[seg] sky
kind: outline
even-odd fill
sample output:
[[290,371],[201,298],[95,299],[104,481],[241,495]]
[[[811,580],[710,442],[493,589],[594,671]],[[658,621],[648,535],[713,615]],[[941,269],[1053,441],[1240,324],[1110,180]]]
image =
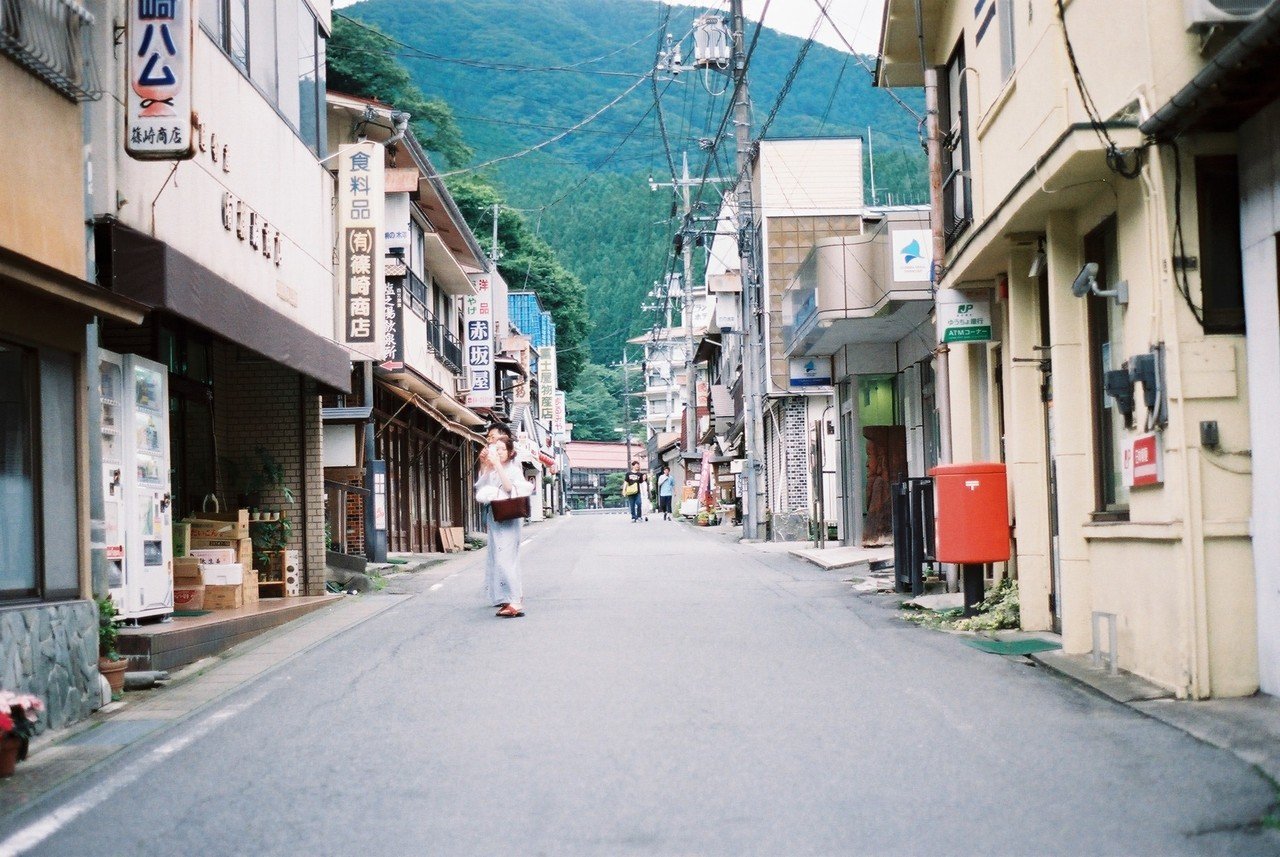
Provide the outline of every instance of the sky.
[[[769,27],[791,35],[807,38],[820,17],[819,1],[826,5],[829,16],[835,21],[844,37],[861,53],[876,55],[884,0],[768,0],[765,22]],[[844,44],[828,22],[824,21],[816,36],[817,41],[844,51]],[[758,21],[767,0],[744,0],[744,14],[749,20]],[[704,5],[709,9],[718,10],[727,13],[729,0],[710,0]],[[341,8],[352,5],[358,0],[334,0],[333,8]],[[681,5],[699,6],[703,4],[689,3],[677,3]]]

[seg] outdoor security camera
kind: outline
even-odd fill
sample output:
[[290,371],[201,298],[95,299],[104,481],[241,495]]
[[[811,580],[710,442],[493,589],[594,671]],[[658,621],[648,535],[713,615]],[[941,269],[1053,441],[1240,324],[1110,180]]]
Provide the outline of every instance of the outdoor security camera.
[[1077,297],[1083,297],[1095,290],[1097,283],[1096,278],[1099,267],[1098,263],[1090,262],[1084,265],[1074,281],[1072,287],[1073,295]]

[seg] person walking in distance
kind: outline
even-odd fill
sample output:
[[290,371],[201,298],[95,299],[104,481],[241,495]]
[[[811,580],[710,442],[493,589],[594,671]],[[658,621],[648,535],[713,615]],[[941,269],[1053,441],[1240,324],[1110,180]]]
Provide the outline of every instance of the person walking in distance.
[[671,475],[669,466],[664,466],[658,484],[659,511],[663,513],[663,520],[671,520],[672,506],[675,483],[674,477]]
[[481,453],[479,476],[476,483],[476,501],[484,505],[488,532],[486,571],[486,590],[490,603],[499,608],[496,616],[506,618],[523,616],[522,598],[523,594],[519,552],[523,519],[517,518],[506,521],[495,521],[490,504],[495,500],[527,496],[532,493],[532,487],[524,478],[516,457],[514,443],[509,434],[503,434],[488,444]]
[[642,493],[647,480],[647,474],[642,471],[638,461],[632,460],[630,471],[625,475],[622,490],[623,495],[627,499],[630,509],[632,522],[640,521],[642,517]]

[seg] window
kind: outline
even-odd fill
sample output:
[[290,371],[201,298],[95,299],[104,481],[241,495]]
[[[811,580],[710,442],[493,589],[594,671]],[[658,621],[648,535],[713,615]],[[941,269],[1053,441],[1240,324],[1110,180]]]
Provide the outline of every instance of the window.
[[[1119,451],[1124,440],[1124,426],[1115,408],[1113,399],[1105,393],[1103,381],[1106,371],[1121,368],[1124,358],[1122,310],[1115,300],[1090,294],[1085,299],[1088,303],[1088,321],[1095,458],[1096,518],[1128,520],[1128,488],[1124,485]],[[1120,279],[1116,220],[1113,215],[1084,239],[1085,260],[1098,263],[1097,279],[1101,290],[1111,290]]]
[[945,240],[949,247],[961,235],[972,221],[972,201],[968,145],[967,108],[964,47],[962,42],[957,47],[941,74],[942,79],[939,83],[939,131],[942,137],[943,211]]
[[[0,340],[0,602],[46,598],[74,598],[79,596],[79,538],[76,469],[76,362],[71,354],[50,349],[42,351]],[[43,526],[42,517],[54,525]]]
[[1013,0],[998,0],[998,20],[1000,40],[1001,62],[1001,81],[1007,81],[1013,74],[1016,67],[1016,59],[1014,5]]
[[1235,155],[1199,157],[1195,158],[1199,235],[1199,267],[1201,283],[1204,327],[1207,334],[1245,334],[1244,294],[1241,249],[1240,204],[1238,163]]
[[35,361],[33,352],[0,341],[0,598],[33,597],[38,593],[35,443],[33,415]]
[[324,36],[310,6],[302,0],[222,0],[207,0],[199,5],[201,26],[234,64],[243,71],[318,157],[325,156],[324,111]]
[[23,3],[16,0],[0,0],[0,53],[11,59],[70,100],[83,101],[99,97],[96,76],[91,65],[86,63],[87,39],[92,18],[79,4],[65,0]]

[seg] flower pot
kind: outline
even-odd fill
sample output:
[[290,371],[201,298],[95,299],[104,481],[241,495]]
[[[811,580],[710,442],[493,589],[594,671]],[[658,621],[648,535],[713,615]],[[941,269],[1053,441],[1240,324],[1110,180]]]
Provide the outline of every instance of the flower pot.
[[98,664],[99,671],[107,680],[113,695],[123,693],[124,675],[128,667],[128,658],[122,658],[116,661],[112,661],[106,658],[100,657]]
[[0,778],[5,778],[13,775],[18,761],[23,749],[24,739],[11,732],[7,732],[0,736]]

